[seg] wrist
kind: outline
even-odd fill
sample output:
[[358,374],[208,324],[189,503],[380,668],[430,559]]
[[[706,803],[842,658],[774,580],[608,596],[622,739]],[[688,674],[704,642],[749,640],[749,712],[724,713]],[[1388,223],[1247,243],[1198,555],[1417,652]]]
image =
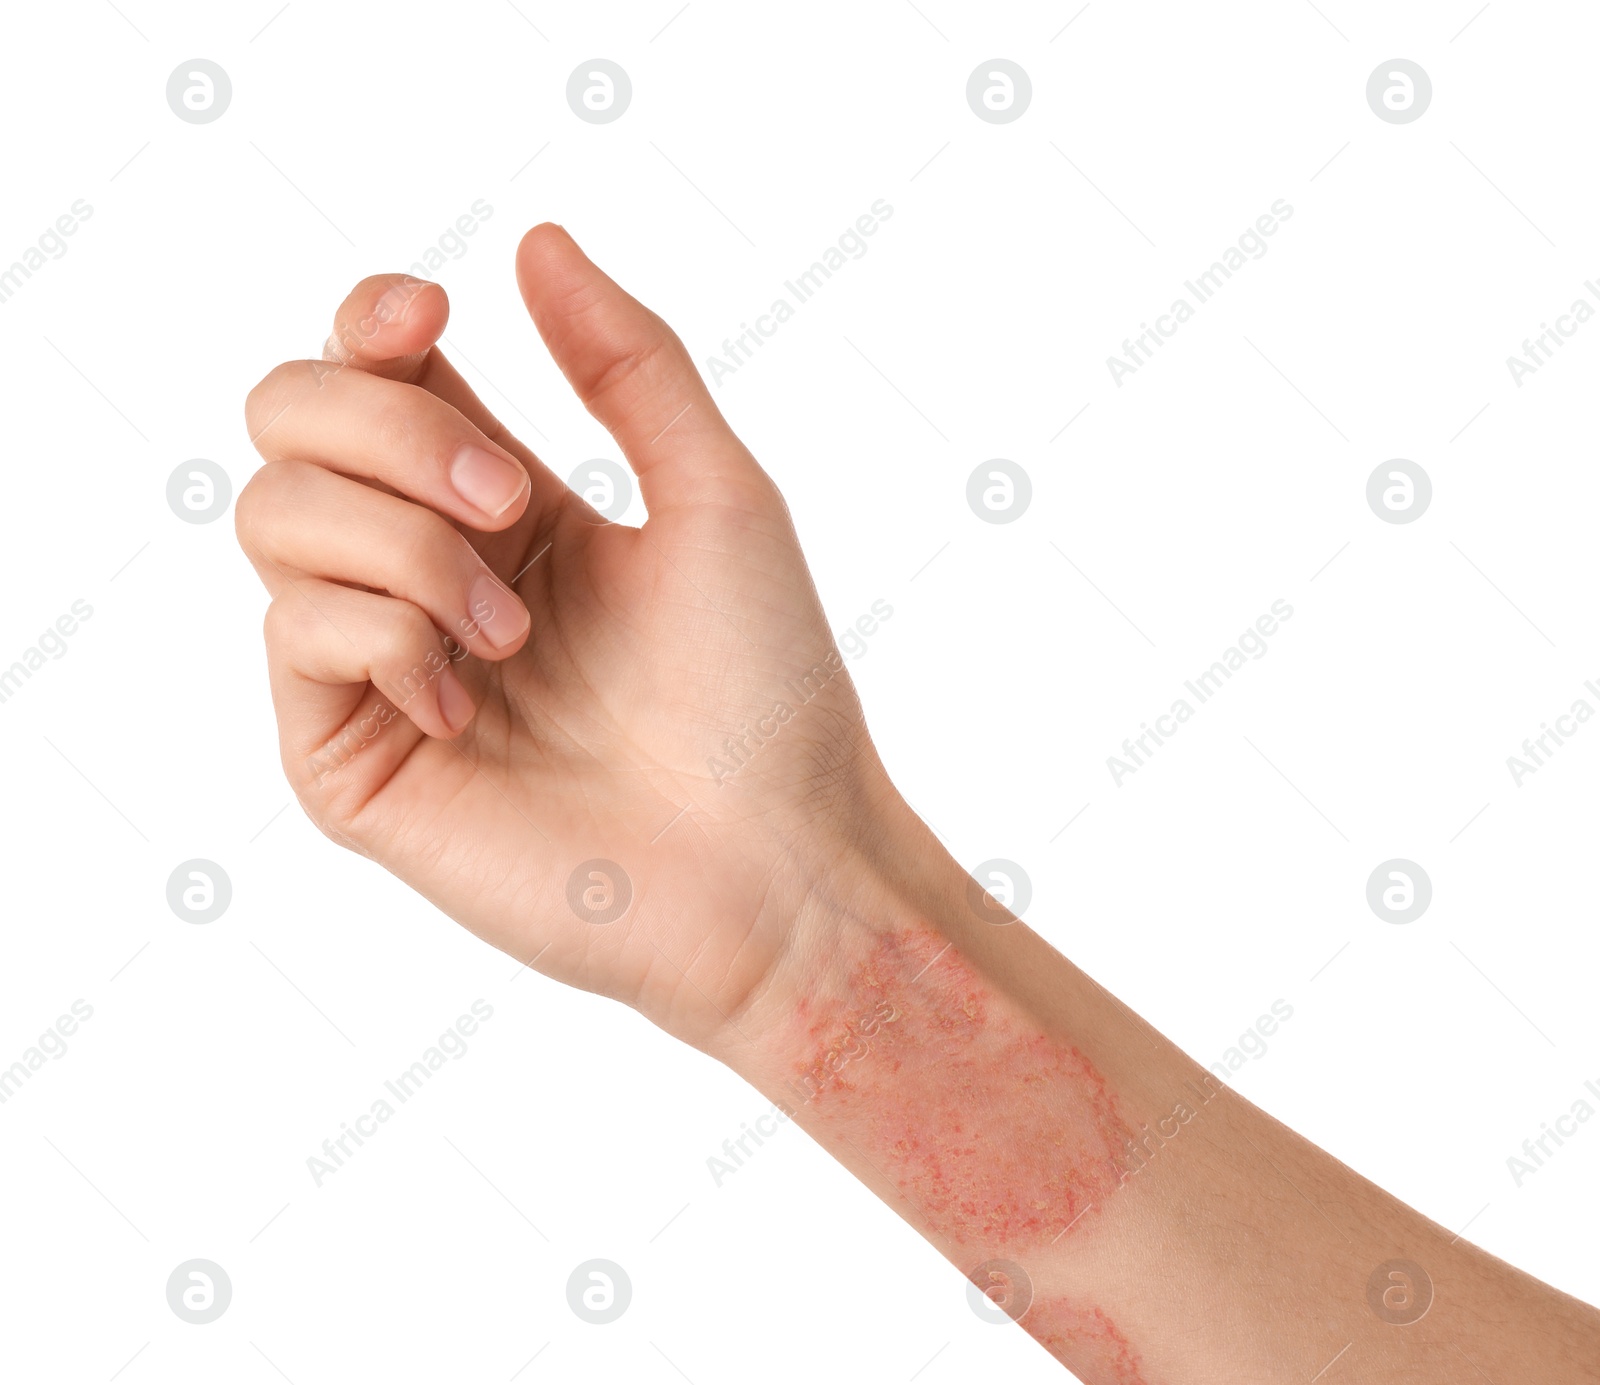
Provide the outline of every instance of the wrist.
[[969,877],[885,780],[885,791],[846,822],[834,823],[825,834],[809,833],[805,847],[788,851],[756,929],[774,939],[771,965],[741,1005],[702,1047],[764,1091],[787,1086],[823,1039],[830,1021],[837,1021],[842,1039],[854,1018],[852,1007],[872,1009],[882,997],[860,995],[862,970],[895,959],[885,976],[902,969],[913,956],[935,952],[949,939],[943,924],[955,900],[963,899]]
[[1129,1185],[1141,1134],[1172,1109],[1173,1093],[1187,1094],[1193,1064],[981,889],[902,802],[830,858],[827,869],[806,877],[787,918],[788,940],[777,964],[707,1050],[751,1082],[964,1269],[998,1257],[1026,1262],[1042,1283],[1058,1281],[1068,1239],[1081,1262],[1083,1234],[1104,1222],[1108,1202],[1123,1225],[1142,1198],[1116,1194]]

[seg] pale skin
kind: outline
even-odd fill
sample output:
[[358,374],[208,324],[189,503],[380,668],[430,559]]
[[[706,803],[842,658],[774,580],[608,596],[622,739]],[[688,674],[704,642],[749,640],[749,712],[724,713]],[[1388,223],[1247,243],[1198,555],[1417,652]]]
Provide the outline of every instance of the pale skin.
[[605,522],[485,408],[436,347],[449,311],[442,288],[395,274],[362,280],[338,310],[324,360],[281,364],[249,394],[248,428],[265,462],[238,499],[238,539],[271,594],[265,638],[284,767],[303,808],[326,835],[380,863],[478,936],[549,976],[617,999],[735,1070],[768,1095],[1088,1385],[1237,1385],[1241,1382],[1600,1382],[1600,1314],[1441,1229],[1224,1087],[977,888],[895,791],[874,749],[777,488],[725,423],[683,346],[664,323],[595,267],[560,227],[540,225],[520,243],[515,275],[531,319],[568,382],[633,466],[650,516],[641,529]]

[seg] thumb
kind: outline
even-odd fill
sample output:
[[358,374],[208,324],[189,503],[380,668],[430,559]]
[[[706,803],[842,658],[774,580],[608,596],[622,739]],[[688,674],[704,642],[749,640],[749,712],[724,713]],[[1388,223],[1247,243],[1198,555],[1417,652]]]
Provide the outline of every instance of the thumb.
[[722,417],[682,342],[663,320],[631,296],[592,263],[563,228],[546,222],[529,230],[518,247],[516,265],[518,282],[525,304],[550,353],[587,409],[615,438],[638,477],[646,504],[653,513],[699,503],[755,502],[771,493],[769,481]]

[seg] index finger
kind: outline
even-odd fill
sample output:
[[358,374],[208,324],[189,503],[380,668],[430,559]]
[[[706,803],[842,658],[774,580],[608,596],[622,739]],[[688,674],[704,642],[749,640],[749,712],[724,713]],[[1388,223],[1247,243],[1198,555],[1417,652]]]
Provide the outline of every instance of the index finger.
[[449,300],[441,285],[405,274],[380,274],[362,279],[341,303],[323,350],[324,359],[341,366],[348,365],[388,378],[414,383],[448,321]]
[[527,467],[542,465],[539,458],[486,406],[437,346],[449,319],[449,298],[441,285],[402,273],[372,275],[358,282],[336,311],[333,329],[322,352],[334,371],[348,367],[381,377],[419,386],[454,407],[494,443],[511,452]]

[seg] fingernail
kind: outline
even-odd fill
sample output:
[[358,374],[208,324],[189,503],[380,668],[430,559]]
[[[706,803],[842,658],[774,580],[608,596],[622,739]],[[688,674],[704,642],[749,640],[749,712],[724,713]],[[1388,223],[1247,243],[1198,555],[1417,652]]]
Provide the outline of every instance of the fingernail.
[[438,702],[440,714],[453,737],[466,727],[474,713],[474,706],[471,697],[452,669],[447,667],[438,675]]
[[531,619],[525,607],[508,589],[487,573],[475,580],[469,596],[469,619],[496,649],[505,648],[520,638],[530,625]]
[[471,443],[461,446],[450,466],[450,479],[457,493],[472,506],[491,517],[500,517],[528,488],[528,478],[521,468],[498,455]]

